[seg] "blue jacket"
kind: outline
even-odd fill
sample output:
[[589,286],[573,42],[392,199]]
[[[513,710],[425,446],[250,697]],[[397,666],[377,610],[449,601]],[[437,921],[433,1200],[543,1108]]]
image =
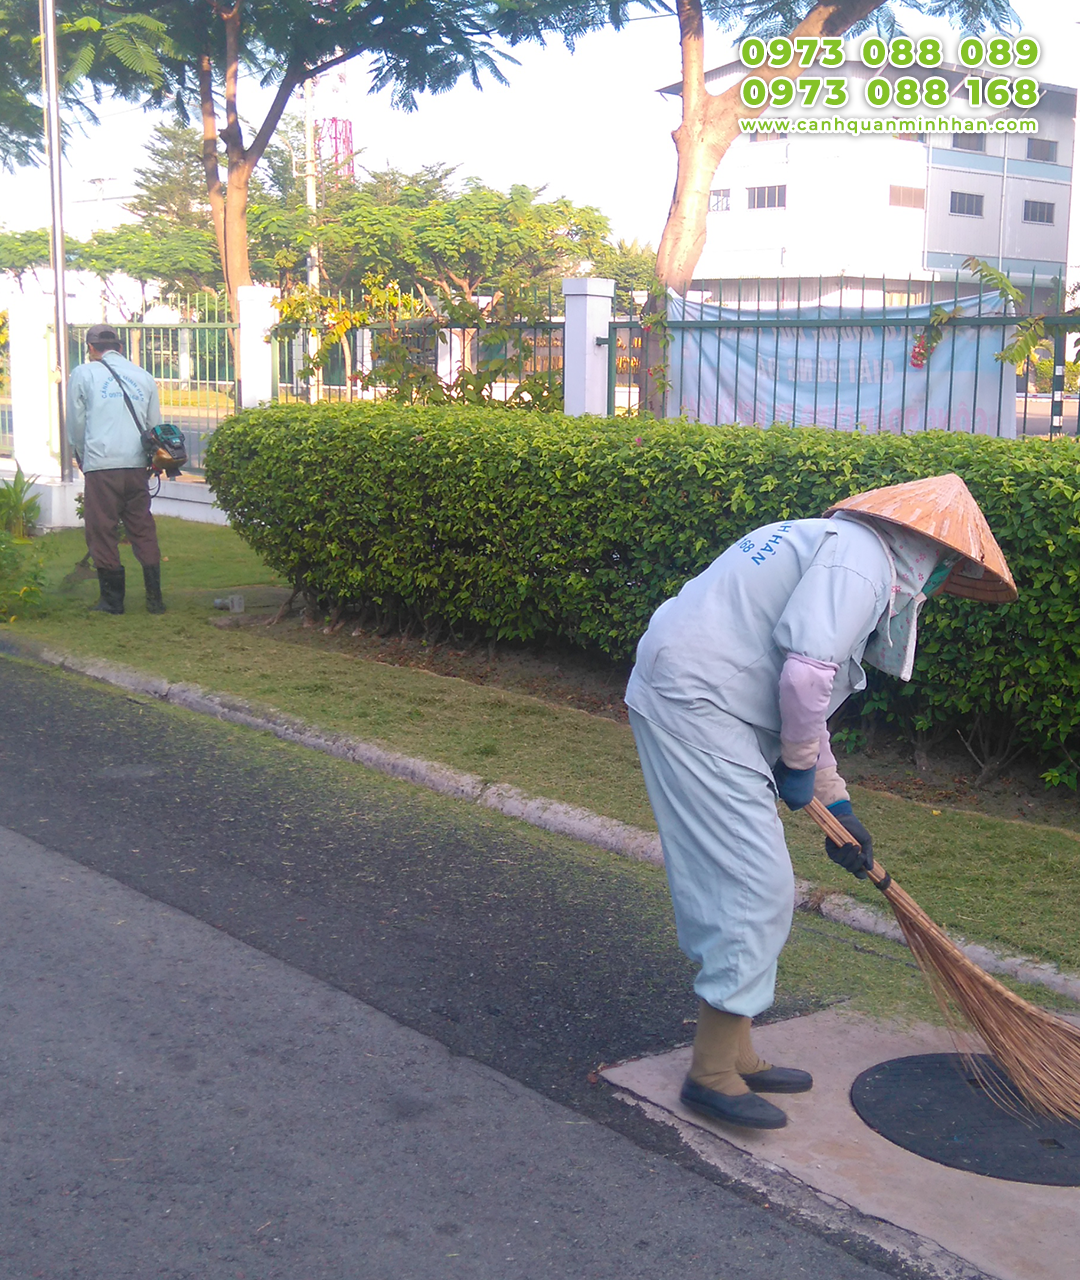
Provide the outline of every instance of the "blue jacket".
[[117,352],[105,352],[105,361],[90,361],[77,367],[69,379],[67,415],[67,428],[71,446],[83,473],[100,470],[145,467],[147,462],[139,431],[132,419],[119,385],[106,363],[116,369],[144,428],[155,426],[162,422],[157,386],[153,376]]
[[838,666],[827,715],[867,682],[860,663],[869,636],[888,607],[895,572],[881,539],[855,519],[800,519],[767,526],[749,533],[656,610],[639,645],[625,700],[632,709],[694,748],[731,758],[742,758],[730,740],[741,724],[748,742],[759,732],[780,735],[779,679],[789,652]]

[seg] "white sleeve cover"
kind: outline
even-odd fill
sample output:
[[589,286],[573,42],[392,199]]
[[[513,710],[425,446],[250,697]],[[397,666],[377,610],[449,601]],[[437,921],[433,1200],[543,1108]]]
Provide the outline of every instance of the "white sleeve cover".
[[817,761],[820,740],[827,739],[826,721],[838,664],[818,661],[800,654],[789,654],[782,670],[779,683],[782,760],[791,768],[811,768]]
[[814,780],[814,797],[827,806],[842,800],[851,800],[844,780],[839,773],[836,761],[831,748],[830,736],[827,731],[820,741],[819,752]]

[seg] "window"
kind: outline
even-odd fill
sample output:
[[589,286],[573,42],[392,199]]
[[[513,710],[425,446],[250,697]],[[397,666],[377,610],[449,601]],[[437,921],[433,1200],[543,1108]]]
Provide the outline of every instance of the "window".
[[1054,221],[1054,213],[1055,207],[1054,203],[1035,201],[1024,201],[1024,207],[1023,220],[1026,222],[1052,225]]
[[986,135],[981,133],[953,133],[952,149],[974,152],[986,152]]
[[925,189],[919,188],[891,185],[890,187],[889,202],[891,206],[921,209],[925,208]]
[[747,189],[749,209],[786,208],[786,185],[752,187]]
[[1056,163],[1058,142],[1039,138],[1029,137],[1027,141],[1027,159],[1032,160]]
[[979,194],[952,191],[950,199],[950,214],[982,218],[983,214],[984,195]]
[[718,189],[710,192],[708,210],[710,212],[725,212],[730,211],[730,189]]

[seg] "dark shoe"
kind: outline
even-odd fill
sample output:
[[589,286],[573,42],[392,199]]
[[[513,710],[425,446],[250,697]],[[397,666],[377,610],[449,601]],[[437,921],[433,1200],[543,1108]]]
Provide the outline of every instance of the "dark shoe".
[[759,1072],[748,1074],[743,1074],[742,1079],[753,1092],[796,1094],[812,1090],[813,1080],[811,1074],[802,1070],[775,1066]]
[[146,596],[146,607],[148,612],[152,614],[162,614],[167,610],[162,597],[161,588],[160,564],[152,566],[143,566],[143,572]]
[[684,1106],[710,1119],[742,1127],[761,1129],[777,1129],[787,1126],[787,1116],[782,1110],[752,1092],[740,1095],[728,1095],[709,1089],[687,1077],[681,1090],[680,1099]]
[[124,613],[125,579],[125,571],[122,566],[117,569],[97,569],[99,583],[100,597],[91,610],[110,614],[119,615]]

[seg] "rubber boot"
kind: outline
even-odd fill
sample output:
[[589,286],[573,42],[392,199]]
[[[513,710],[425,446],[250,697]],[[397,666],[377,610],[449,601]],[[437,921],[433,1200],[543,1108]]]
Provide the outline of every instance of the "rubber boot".
[[124,613],[125,580],[125,571],[122,565],[119,569],[97,569],[99,583],[100,597],[90,610],[111,614],[119,615]]
[[143,566],[143,570],[146,598],[146,608],[148,613],[155,614],[163,614],[166,610],[161,591],[161,579],[160,564],[151,566]]
[[808,1091],[812,1088],[813,1080],[810,1073],[797,1069],[774,1066],[760,1058],[753,1046],[751,1036],[751,1021],[748,1017],[739,1030],[739,1045],[736,1061],[736,1068],[745,1084],[754,1092],[783,1093],[799,1093]]
[[702,1001],[700,1005],[691,1066],[680,1093],[683,1105],[711,1119],[747,1128],[776,1129],[786,1126],[787,1118],[783,1111],[753,1092],[738,1070],[737,1064],[750,1024],[749,1018],[719,1010]]

